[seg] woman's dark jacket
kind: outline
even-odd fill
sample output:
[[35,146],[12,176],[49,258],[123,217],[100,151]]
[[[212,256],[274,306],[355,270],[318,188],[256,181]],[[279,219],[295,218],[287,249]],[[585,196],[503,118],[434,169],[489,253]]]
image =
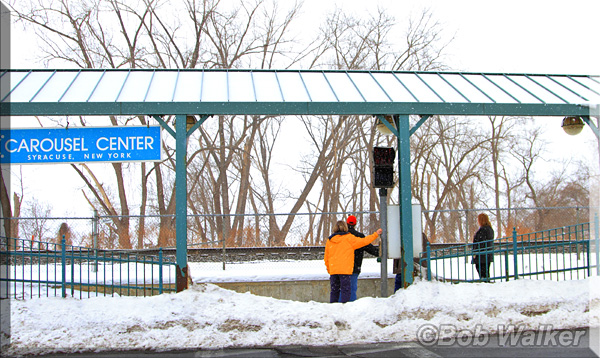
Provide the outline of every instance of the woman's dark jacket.
[[[364,253],[364,251],[374,256],[379,256],[379,248],[371,244],[367,245],[362,247],[354,251],[354,265],[353,274],[360,274]],[[355,230],[354,227],[349,226],[349,232],[355,236],[360,237],[365,237],[365,235]]]
[[473,243],[473,256],[472,265],[478,262],[493,262],[494,252],[493,254],[494,246],[493,242],[494,238],[494,231],[491,226],[484,225],[486,226],[481,226],[474,236]]

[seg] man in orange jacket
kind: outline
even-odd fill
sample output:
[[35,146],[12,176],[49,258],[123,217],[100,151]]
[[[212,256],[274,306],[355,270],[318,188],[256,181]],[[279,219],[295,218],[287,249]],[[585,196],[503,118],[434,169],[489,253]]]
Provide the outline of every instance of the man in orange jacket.
[[351,277],[354,266],[354,250],[367,245],[377,239],[382,232],[380,228],[374,233],[363,238],[356,237],[348,232],[348,228],[346,222],[342,221],[338,221],[334,226],[334,232],[329,238],[326,244],[324,259],[327,270],[330,275],[330,284],[331,288],[330,297],[330,302],[339,302],[344,303],[350,301],[351,291]]

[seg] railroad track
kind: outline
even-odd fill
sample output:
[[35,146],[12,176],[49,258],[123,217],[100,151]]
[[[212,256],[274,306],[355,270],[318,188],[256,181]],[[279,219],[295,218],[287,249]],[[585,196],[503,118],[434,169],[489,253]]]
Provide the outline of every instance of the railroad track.
[[[188,248],[188,261],[193,262],[222,262],[224,255],[227,262],[270,260],[278,261],[283,260],[312,260],[323,259],[324,253],[324,246],[306,246],[300,247],[292,246],[290,247],[262,247],[240,248],[209,248]],[[431,245],[431,250],[444,249],[448,249],[452,247],[464,247],[464,243],[437,243]],[[158,249],[146,249],[142,250],[125,250],[132,253],[136,252],[148,254],[154,254],[158,255]],[[167,248],[163,250],[163,256],[175,256],[175,248]],[[518,247],[532,245],[535,243],[523,243],[519,242]]]
[[[269,260],[273,261],[292,260],[321,260],[324,256],[324,246],[292,246],[290,247],[260,247],[226,248],[224,251],[223,248],[188,248],[187,252],[188,258],[188,262],[223,262],[224,257],[226,262],[240,262]],[[96,250],[100,256],[104,252],[108,252],[125,256],[146,255],[158,256],[159,252],[159,248],[148,248],[150,249],[112,250]],[[456,248],[460,250],[464,249],[464,244],[458,243],[438,243],[430,245],[432,250]],[[175,262],[176,252],[176,248],[162,248],[164,260]],[[527,246],[530,244],[518,242],[518,246]],[[44,252],[53,252],[48,250],[44,250]]]

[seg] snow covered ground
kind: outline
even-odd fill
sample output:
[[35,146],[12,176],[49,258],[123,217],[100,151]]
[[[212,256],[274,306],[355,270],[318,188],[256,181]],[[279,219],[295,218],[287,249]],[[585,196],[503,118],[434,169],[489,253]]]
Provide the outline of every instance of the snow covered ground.
[[[469,333],[495,333],[505,331],[547,328],[555,329],[600,326],[600,277],[564,281],[520,280],[492,283],[464,283],[453,285],[445,283],[420,281],[388,298],[362,298],[346,304],[289,301],[232,292],[202,281],[210,273],[204,266],[191,269],[195,284],[185,292],[149,297],[36,298],[25,300],[10,300],[11,315],[2,314],[1,320],[10,319],[10,346],[2,348],[5,355],[140,349],[163,350],[190,348],[214,349],[232,347],[287,345],[336,345],[378,342],[416,341],[425,334],[441,337]],[[229,267],[229,278],[245,274],[247,280],[259,280],[270,273],[259,274],[247,267]],[[290,278],[297,269],[286,273],[271,265],[270,275]],[[376,275],[378,264],[366,261],[364,275]],[[320,272],[305,267],[305,277],[326,276],[320,267]]]

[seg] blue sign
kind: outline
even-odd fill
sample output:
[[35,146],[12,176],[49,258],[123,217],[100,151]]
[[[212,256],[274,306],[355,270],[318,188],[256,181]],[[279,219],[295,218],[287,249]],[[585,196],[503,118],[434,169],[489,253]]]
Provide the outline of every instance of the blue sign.
[[21,164],[105,162],[161,161],[161,126],[124,126],[122,127],[100,127],[48,128],[0,130],[0,163]]

